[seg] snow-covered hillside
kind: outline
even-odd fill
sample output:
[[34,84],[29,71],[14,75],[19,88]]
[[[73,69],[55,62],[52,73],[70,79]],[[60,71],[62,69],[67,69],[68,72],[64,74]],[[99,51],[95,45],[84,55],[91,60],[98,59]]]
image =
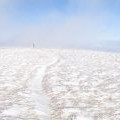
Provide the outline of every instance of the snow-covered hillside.
[[47,69],[46,74],[44,78],[45,86],[47,86],[46,88],[46,92],[50,99],[52,111],[51,110],[52,116],[52,120],[120,120],[120,54],[99,52],[88,51],[66,50],[62,50],[59,54],[60,58],[56,63],[52,65]]
[[44,93],[42,87],[42,81],[46,68],[55,61],[57,60],[57,57],[53,50],[43,50],[23,49],[0,49],[0,120],[48,120],[49,117],[50,119],[49,113],[48,102],[47,98]]
[[0,120],[120,120],[120,54],[116,53],[110,53],[98,52],[79,50],[63,50],[41,49],[14,49],[0,49]]

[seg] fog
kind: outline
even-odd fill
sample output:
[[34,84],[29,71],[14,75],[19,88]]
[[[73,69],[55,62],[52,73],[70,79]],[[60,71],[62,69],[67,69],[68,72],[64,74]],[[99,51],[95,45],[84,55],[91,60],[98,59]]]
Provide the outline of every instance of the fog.
[[[119,45],[120,43],[119,26],[120,28],[119,19],[117,19],[118,15],[115,16],[114,13],[110,12],[110,9],[106,9],[105,4],[104,2],[96,1],[91,0],[91,2],[88,0],[84,1],[80,0],[81,1],[74,0],[76,1],[69,0],[65,3],[63,2],[59,3],[54,3],[54,0],[50,0],[49,4],[42,1],[43,7],[42,7],[36,4],[41,4],[41,1],[32,1],[31,4],[29,2],[24,3],[24,1],[15,0],[9,1],[10,0],[2,1],[1,0],[0,11],[0,46],[3,47],[32,47],[33,42],[34,43],[36,48],[76,48],[101,50],[114,51],[120,51]],[[83,4],[83,8],[81,7]],[[60,4],[59,6],[57,5]]]

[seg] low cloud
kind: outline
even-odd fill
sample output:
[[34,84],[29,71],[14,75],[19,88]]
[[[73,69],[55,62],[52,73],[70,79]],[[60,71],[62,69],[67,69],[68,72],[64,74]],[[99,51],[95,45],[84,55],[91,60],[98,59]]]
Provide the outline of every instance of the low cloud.
[[[99,46],[100,43],[106,40],[112,39],[116,40],[119,39],[119,30],[113,27],[108,27],[107,22],[112,16],[109,12],[98,9],[97,8],[101,2],[100,0],[85,0],[84,3],[91,6],[95,6],[96,11],[94,11],[91,7],[86,11],[82,11],[78,9],[71,14],[72,11],[68,12],[70,13],[66,13],[59,11],[55,10],[50,12],[49,14],[45,14],[44,16],[38,16],[36,21],[27,23],[28,22],[18,22],[14,21],[15,16],[11,13],[11,11],[6,10],[4,7],[0,9],[0,14],[1,12],[0,19],[0,32],[2,33],[0,36],[0,45],[11,46],[31,46],[33,42],[35,43],[37,47],[44,47],[63,48],[61,47],[68,48],[77,48],[85,46],[85,47],[89,47],[89,46],[93,47],[94,45]],[[73,10],[72,6],[73,7],[75,7],[75,5],[79,5],[84,0],[78,1],[80,0],[69,0],[69,9]],[[1,0],[2,6],[6,6],[10,4],[14,3],[14,0],[11,2],[8,0],[5,1]],[[16,11],[19,13],[20,15],[20,11]],[[12,17],[13,21],[11,19]],[[115,27],[117,26],[116,24]]]

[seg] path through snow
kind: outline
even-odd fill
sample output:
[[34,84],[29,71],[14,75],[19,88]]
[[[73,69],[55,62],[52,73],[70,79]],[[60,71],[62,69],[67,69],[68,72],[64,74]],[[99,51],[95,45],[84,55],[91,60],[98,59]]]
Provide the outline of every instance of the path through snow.
[[[91,51],[73,50],[64,50],[36,49],[0,49],[0,120],[120,120],[120,54],[114,53],[95,52]],[[45,91],[45,95],[42,88],[42,86]],[[48,103],[50,106],[50,112],[49,108]],[[49,100],[46,98],[49,97]]]
[[33,77],[28,86],[28,90],[29,88],[32,92],[31,95],[33,99],[33,100],[35,103],[35,111],[37,115],[37,116],[45,118],[43,119],[45,120],[50,120],[50,114],[49,116],[50,111],[48,110],[50,110],[49,105],[49,101],[47,96],[45,95],[42,84],[44,76],[45,76],[45,72],[47,68],[48,67],[53,64],[58,60],[56,59],[55,59],[49,63],[41,65],[40,68],[37,68],[36,72],[33,73],[35,73]]
[[42,50],[32,49],[0,49],[0,120],[48,120],[50,119],[49,112],[48,100],[43,91],[42,86],[42,81],[46,70],[48,66],[54,63],[58,58],[54,51],[52,50],[48,50],[40,49]]

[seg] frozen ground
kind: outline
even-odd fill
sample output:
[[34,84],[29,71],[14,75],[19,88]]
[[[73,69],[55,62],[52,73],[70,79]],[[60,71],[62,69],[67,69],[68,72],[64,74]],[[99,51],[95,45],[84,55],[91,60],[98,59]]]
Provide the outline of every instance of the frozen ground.
[[110,53],[98,52],[79,50],[67,50],[33,49],[0,49],[0,120],[120,120],[120,54],[116,53]]
[[57,57],[53,50],[43,50],[23,49],[0,49],[0,120],[47,120],[50,118],[49,113],[48,100],[42,89],[42,82],[45,71],[47,67],[55,61],[56,61]]

